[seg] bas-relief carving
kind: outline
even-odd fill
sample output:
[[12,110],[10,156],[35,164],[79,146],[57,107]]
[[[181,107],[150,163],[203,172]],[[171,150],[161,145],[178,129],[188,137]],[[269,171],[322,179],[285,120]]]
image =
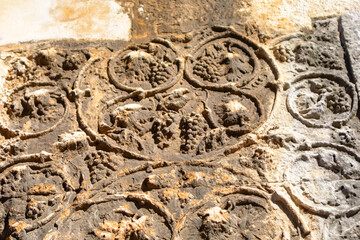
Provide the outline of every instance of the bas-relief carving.
[[[0,150],[0,199],[1,237],[5,239],[318,239],[332,239],[359,236],[354,224],[358,218],[358,171],[360,157],[357,152],[357,133],[355,128],[358,100],[355,85],[347,78],[340,40],[327,34],[337,30],[337,20],[317,21],[314,33],[289,36],[271,45],[272,53],[232,28],[222,27],[206,28],[196,31],[186,39],[155,39],[148,42],[121,47],[116,51],[88,48],[67,50],[58,46],[20,52],[9,56],[7,86],[16,86],[6,95],[3,103],[0,128],[3,138]],[[279,111],[292,121],[277,125]],[[326,131],[330,140],[324,141],[315,135]],[[280,76],[281,69],[291,69]],[[297,133],[307,136],[297,138]]]

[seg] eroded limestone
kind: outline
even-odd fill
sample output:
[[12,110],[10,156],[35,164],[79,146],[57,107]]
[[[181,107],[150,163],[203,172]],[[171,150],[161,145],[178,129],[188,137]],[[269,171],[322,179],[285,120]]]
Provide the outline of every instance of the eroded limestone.
[[346,27],[350,15],[314,20],[313,30],[262,40],[240,27],[216,26],[202,26],[185,35],[169,35],[129,42],[119,41],[78,42],[72,41],[56,41],[24,44],[22,49],[1,47],[1,65],[2,77],[0,140],[0,238],[6,239],[356,239],[360,237],[358,224],[360,213],[359,184],[360,158],[357,80],[355,76],[356,64],[347,57],[356,58],[357,43],[353,43],[354,28]]

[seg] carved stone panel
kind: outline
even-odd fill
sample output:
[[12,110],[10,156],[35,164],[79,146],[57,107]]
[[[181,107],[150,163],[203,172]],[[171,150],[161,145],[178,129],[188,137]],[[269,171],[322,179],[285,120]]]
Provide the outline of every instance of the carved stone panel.
[[233,26],[205,25],[183,35],[157,34],[147,38],[128,41],[48,41],[41,43],[27,43],[17,46],[0,47],[0,60],[7,68],[0,95],[0,239],[216,239],[360,239],[358,223],[360,216],[360,173],[358,99],[358,82],[349,59],[355,59],[354,45],[342,41],[353,34],[348,26],[350,17],[346,16],[314,20],[314,30],[287,35],[252,35],[252,28],[238,24]]

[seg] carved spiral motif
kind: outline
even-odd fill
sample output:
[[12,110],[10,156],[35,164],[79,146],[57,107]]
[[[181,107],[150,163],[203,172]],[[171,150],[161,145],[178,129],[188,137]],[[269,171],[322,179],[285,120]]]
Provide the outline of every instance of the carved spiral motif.
[[[285,239],[340,238],[359,239],[360,197],[360,163],[358,129],[359,119],[350,119],[357,112],[358,98],[354,85],[345,79],[345,63],[331,56],[341,56],[343,48],[330,42],[336,35],[323,30],[318,34],[314,24],[315,33],[311,37],[297,34],[270,40],[269,44],[282,40],[273,49],[274,56],[283,64],[297,71],[331,68],[331,73],[312,72],[299,75],[279,92],[279,72],[264,48],[229,27],[204,28],[182,36],[173,36],[123,48],[114,53],[93,43],[84,43],[66,46],[64,42],[49,43],[16,52],[1,53],[0,61],[9,67],[0,98],[7,103],[1,104],[0,142],[0,239],[141,239],[145,240],[166,239]],[[274,109],[276,100],[287,94],[286,106],[295,121],[283,121],[281,113],[286,113],[285,102],[280,102]],[[328,20],[322,20],[319,26],[339,30],[338,20],[330,26]],[[247,26],[248,36],[256,32],[259,39],[265,39],[255,27]],[[286,71],[285,76],[292,75],[293,71]],[[313,142],[323,138],[326,142]],[[317,50],[324,43],[324,49]]]
[[[45,239],[77,238],[126,239],[189,239],[196,237],[207,239],[236,238],[280,239],[284,230],[275,223],[280,221],[290,228],[286,215],[274,218],[275,210],[269,193],[256,187],[256,182],[267,178],[262,171],[267,171],[266,166],[258,173],[249,173],[243,169],[264,165],[261,161],[272,161],[272,155],[261,149],[247,149],[250,161],[243,161],[237,151],[250,146],[254,143],[246,135],[257,130],[270,115],[276,98],[278,73],[265,51],[254,43],[231,29],[225,28],[208,30],[208,35],[200,36],[194,48],[179,52],[169,41],[159,39],[120,50],[110,58],[105,69],[101,69],[104,63],[99,55],[86,55],[87,60],[69,88],[69,82],[59,79],[63,83],[30,83],[15,90],[9,98],[13,101],[6,106],[7,114],[25,126],[21,131],[0,125],[9,138],[19,136],[23,139],[35,137],[53,130],[67,115],[70,105],[64,96],[57,93],[63,90],[76,108],[76,119],[79,129],[57,135],[59,140],[49,148],[62,157],[55,160],[45,153],[10,158],[13,153],[8,154],[0,161],[0,173],[5,177],[1,189],[4,197],[27,197],[26,203],[21,203],[21,208],[4,236],[24,234],[31,237],[36,235],[36,228],[47,229]],[[16,181],[23,179],[29,182],[30,190],[8,185],[8,179]],[[98,80],[108,74],[109,82],[99,84]],[[32,132],[28,131],[28,124],[41,126]],[[23,166],[31,169],[32,178],[26,175]],[[57,163],[64,165],[64,169],[54,168]],[[184,72],[184,59],[187,54],[186,71]],[[53,91],[56,86],[61,86],[62,90]],[[32,218],[34,225],[26,225]],[[63,172],[68,171],[74,175],[69,176]],[[25,227],[15,227],[25,222]],[[75,115],[65,121],[73,121]],[[185,72],[187,80],[181,78]]]
[[[150,173],[142,171],[135,171],[115,180],[109,187],[112,187],[129,178],[133,179],[133,186],[141,185],[144,192],[123,192],[116,194],[108,194],[104,196],[97,194],[86,201],[77,203],[79,208],[86,206],[89,210],[85,212],[80,211],[71,213],[71,218],[66,218],[60,227],[61,231],[65,231],[64,236],[69,237],[74,233],[85,239],[94,236],[104,239],[122,238],[127,239],[185,239],[194,238],[209,239],[228,238],[245,239],[255,236],[265,239],[281,239],[284,230],[277,224],[281,222],[286,224],[286,220],[281,217],[274,217],[275,210],[270,200],[270,195],[264,191],[248,187],[235,186],[247,178],[234,174],[220,166],[209,165],[200,167],[167,167],[156,169]],[[86,226],[86,232],[78,229],[88,221],[94,222],[96,227]],[[78,224],[72,224],[70,219],[78,219]],[[207,198],[211,194],[214,198]],[[100,214],[91,214],[95,212]]]
[[[231,29],[222,29],[201,40],[191,51],[194,61],[187,59],[185,72],[188,77],[189,82],[197,87],[203,87],[209,90],[195,89],[185,81],[180,81],[181,87],[169,89],[181,78],[182,65],[181,56],[169,42],[158,39],[151,42],[133,47],[129,47],[116,53],[108,62],[108,73],[110,80],[116,87],[130,93],[118,96],[106,102],[100,113],[97,130],[89,131],[95,139],[97,132],[105,135],[108,143],[118,150],[127,152],[137,158],[147,159],[154,154],[170,157],[175,159],[206,154],[235,144],[239,138],[259,127],[270,114],[277,92],[265,87],[269,83],[274,81],[279,77],[275,67],[264,50],[248,39],[240,35]],[[157,63],[164,65],[164,69],[158,67]],[[170,154],[166,149],[176,150]],[[158,74],[159,78],[151,74]],[[246,85],[242,91],[238,90]],[[257,88],[256,92],[251,88]],[[203,76],[201,72],[207,73]]]
[[247,94],[236,94],[212,92],[205,94],[205,92],[192,92],[188,89],[176,89],[172,92],[144,99],[135,103],[131,101],[131,98],[126,96],[111,100],[105,105],[99,118],[99,131],[105,134],[120,145],[132,151],[147,155],[177,146],[177,152],[182,153],[182,157],[198,155],[211,152],[233,144],[242,136],[257,128],[264,120],[265,116],[263,107],[257,98]]

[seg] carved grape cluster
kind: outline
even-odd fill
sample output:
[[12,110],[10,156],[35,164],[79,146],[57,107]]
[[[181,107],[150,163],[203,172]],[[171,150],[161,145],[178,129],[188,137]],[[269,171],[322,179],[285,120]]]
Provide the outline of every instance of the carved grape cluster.
[[163,148],[169,147],[170,144],[168,140],[172,139],[174,135],[176,129],[175,129],[173,124],[175,120],[174,116],[168,113],[164,113],[164,115],[160,118],[155,120],[152,126],[151,132],[152,131],[155,144],[157,144],[160,149],[165,149]]
[[291,62],[295,60],[295,55],[291,48],[289,46],[281,45],[277,45],[273,50],[274,55],[276,58],[277,59],[282,62]]
[[151,83],[152,87],[156,87],[166,82],[171,76],[171,72],[169,66],[166,62],[160,62],[156,61],[151,63],[150,66],[149,82]]
[[94,184],[104,178],[110,176],[112,172],[116,170],[117,164],[118,166],[117,162],[110,158],[109,154],[105,152],[101,151],[97,151],[87,155],[85,158],[85,160],[90,171],[90,179],[92,184]]
[[44,201],[39,201],[32,199],[31,199],[28,204],[26,210],[26,217],[28,218],[32,218],[33,220],[41,216],[44,212],[46,204]]
[[348,98],[343,90],[339,90],[338,92],[334,92],[334,93],[327,97],[327,107],[332,111],[335,113],[342,113],[350,111],[349,99]]
[[191,113],[186,115],[181,119],[180,126],[181,131],[180,135],[181,139],[181,147],[180,147],[183,153],[185,153],[195,149],[197,146],[198,139],[205,134],[205,133],[208,129],[208,126],[205,119],[204,119],[202,115],[194,112]]
[[201,85],[205,84],[205,86],[209,84],[213,86],[220,86],[216,84],[222,85],[231,82],[240,87],[245,85],[254,78],[258,69],[258,64],[255,56],[252,51],[243,45],[244,44],[237,41],[225,40],[224,41],[207,43],[206,46],[201,48],[193,54],[192,61],[188,64],[193,66],[188,73],[192,81],[198,82]]
[[354,115],[357,110],[358,101],[356,91],[353,85],[346,80],[336,75],[316,72],[311,72],[299,76],[293,81],[293,85],[289,94],[287,103],[289,112],[304,124],[313,127],[324,127],[333,126],[337,128],[344,124]]
[[339,87],[333,86],[328,86],[328,85],[324,83],[310,82],[310,87],[312,91],[321,95],[325,95],[326,97],[327,108],[329,108],[332,112],[337,113],[342,113],[347,112],[350,110],[349,99],[345,91]]
[[336,59],[340,59],[339,53],[333,49],[325,44],[321,45],[313,42],[308,42],[298,46],[294,49],[295,57],[295,61],[298,63],[306,64],[313,67],[322,67],[332,69],[341,70],[342,66],[340,62]]
[[228,140],[228,136],[226,135],[226,131],[224,131],[224,129],[217,128],[219,129],[214,129],[209,132],[201,141],[199,145],[197,150],[197,154],[200,154],[212,151],[220,147],[225,145],[227,140]]
[[[131,46],[125,50],[121,50],[117,53],[113,61],[109,61],[109,71],[110,77],[116,84],[120,88],[130,89],[134,90],[139,87],[148,88],[161,88],[161,85],[172,81],[176,73],[175,60],[176,55],[173,52],[174,50],[168,47],[169,42],[165,41],[163,42],[153,42],[146,45]],[[119,83],[117,79],[120,79]]]
[[218,63],[216,62],[214,58],[207,56],[200,58],[196,63],[194,67],[193,68],[193,72],[194,74],[199,76],[200,77],[205,81],[207,81],[215,83],[219,81],[221,76],[219,67]]

